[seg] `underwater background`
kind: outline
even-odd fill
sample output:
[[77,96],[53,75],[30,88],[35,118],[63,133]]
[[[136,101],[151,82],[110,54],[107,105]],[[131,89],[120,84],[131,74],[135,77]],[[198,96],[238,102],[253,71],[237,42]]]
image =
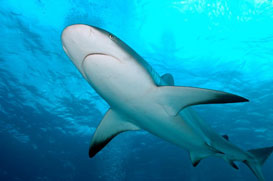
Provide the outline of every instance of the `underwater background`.
[[[194,108],[207,123],[220,134],[228,134],[231,142],[245,150],[273,145],[273,4],[270,0],[114,0],[0,0],[0,7],[0,181],[27,180],[57,181],[82,180],[105,180],[109,181],[130,180],[136,181],[141,180],[218,181],[256,181],[255,175],[243,164],[238,162],[240,169],[236,171],[222,159],[213,157],[204,159],[195,169],[192,165],[187,152],[144,131],[123,133],[111,141],[103,150],[92,159],[87,158],[90,139],[108,106],[87,83],[63,51],[60,39],[62,30],[68,25],[82,23],[100,27],[111,32],[135,49],[159,74],[170,73],[174,76],[176,85],[191,86],[220,90],[240,95],[250,99],[249,103],[195,106]],[[273,180],[273,157],[272,155],[262,167],[266,180]]]

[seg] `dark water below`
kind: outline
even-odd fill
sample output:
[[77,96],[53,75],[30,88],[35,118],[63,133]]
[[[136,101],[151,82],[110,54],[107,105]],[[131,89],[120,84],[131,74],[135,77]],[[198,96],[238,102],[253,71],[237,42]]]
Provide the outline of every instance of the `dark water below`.
[[[251,99],[249,103],[222,105],[208,105],[195,107],[202,118],[220,134],[228,134],[231,142],[246,150],[249,149],[273,145],[273,67],[273,3],[267,0],[209,1],[187,0],[183,1],[167,0],[134,0],[114,1],[46,0],[2,0],[0,11],[0,155],[0,180],[42,180],[46,181],[57,180],[168,180],[199,181],[245,181],[257,180],[245,165],[239,164],[240,170],[235,170],[220,158],[210,158],[203,160],[197,168],[193,168],[187,152],[143,131],[124,133],[116,138],[100,153],[93,159],[88,159],[88,148],[91,136],[108,107],[108,106],[85,81],[62,50],[60,36],[63,29],[70,24],[83,23],[101,27],[112,32],[131,46],[153,66],[155,70],[161,74],[168,72],[173,74],[177,85],[191,86],[214,89],[235,93]],[[273,179],[273,155],[263,166],[264,176],[268,181]]]

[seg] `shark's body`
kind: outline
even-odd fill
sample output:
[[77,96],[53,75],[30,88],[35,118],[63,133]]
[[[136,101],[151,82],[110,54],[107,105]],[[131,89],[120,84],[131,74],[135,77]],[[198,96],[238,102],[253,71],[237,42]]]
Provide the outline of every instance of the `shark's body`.
[[125,131],[143,129],[161,138],[189,151],[192,162],[195,167],[201,159],[213,155],[222,157],[235,168],[238,168],[233,161],[242,161],[250,167],[259,180],[263,180],[263,176],[261,172],[261,166],[272,151],[272,147],[248,151],[244,151],[229,142],[226,137],[222,137],[211,130],[191,109],[186,107],[198,104],[220,103],[243,102],[248,101],[241,97],[231,94],[223,92],[205,89],[186,87],[177,87],[173,85],[173,79],[170,74],[166,74],[160,77],[143,58],[142,58],[132,49],[116,37],[104,30],[86,25],[73,25],[68,27],[63,31],[62,38],[63,46],[65,51],[82,74],[83,76],[96,91],[110,106],[110,108],[99,125],[92,139],[88,156],[92,157],[98,152],[114,137],[118,134]]

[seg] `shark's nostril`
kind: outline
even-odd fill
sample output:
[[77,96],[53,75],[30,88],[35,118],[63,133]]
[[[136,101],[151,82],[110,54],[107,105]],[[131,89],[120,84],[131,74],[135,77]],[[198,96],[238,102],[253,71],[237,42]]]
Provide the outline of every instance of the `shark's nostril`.
[[89,28],[89,37],[92,36],[93,31],[92,28]]

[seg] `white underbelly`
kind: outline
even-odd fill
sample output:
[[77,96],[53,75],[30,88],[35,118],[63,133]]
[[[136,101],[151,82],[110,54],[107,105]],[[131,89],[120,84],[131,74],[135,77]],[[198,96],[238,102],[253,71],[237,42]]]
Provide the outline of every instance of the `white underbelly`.
[[156,97],[152,96],[153,92],[157,88],[151,77],[147,71],[133,60],[131,61],[122,61],[122,62],[115,58],[107,55],[96,54],[88,57],[84,60],[82,65],[86,77],[88,81],[98,94],[106,100],[112,108],[117,110],[128,116],[134,124],[147,131],[167,141],[189,150],[195,147],[199,147],[204,144],[204,141],[200,135],[196,133],[192,127],[184,121],[180,116],[174,117],[167,114],[161,105],[156,102]]
[[149,91],[151,89],[155,87],[152,79],[145,69],[140,66],[134,61],[121,61],[111,56],[98,54],[88,56],[84,61],[82,65],[84,70],[85,76],[90,84],[97,92],[102,97],[112,106],[119,105],[124,102],[131,101],[135,99],[137,100],[141,97],[145,96]]
[[200,149],[206,149],[205,145],[205,141],[202,135],[195,131],[195,129],[185,121],[184,121],[180,115],[175,116],[171,116],[163,109],[161,105],[157,104],[149,103],[148,97],[146,102],[135,109],[131,111],[129,109],[128,113],[130,113],[129,117],[131,117],[134,124],[147,131],[161,138],[178,146],[187,150]]

